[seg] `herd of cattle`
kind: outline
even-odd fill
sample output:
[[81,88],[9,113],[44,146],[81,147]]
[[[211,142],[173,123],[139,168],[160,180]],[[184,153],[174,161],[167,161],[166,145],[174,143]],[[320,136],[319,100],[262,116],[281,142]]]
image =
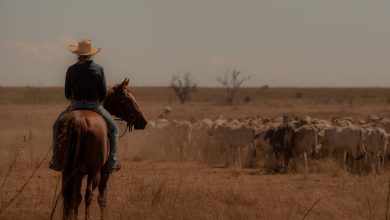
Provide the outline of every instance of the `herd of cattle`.
[[141,157],[179,161],[195,161],[208,164],[217,163],[227,166],[251,167],[257,165],[259,160],[263,160],[266,166],[276,171],[287,170],[291,159],[296,162],[301,161],[309,169],[308,160],[320,160],[326,158],[335,158],[340,161],[344,169],[349,170],[361,169],[365,167],[376,172],[383,171],[385,161],[388,157],[387,146],[390,135],[390,120],[372,115],[365,120],[358,121],[351,118],[334,118],[330,120],[312,119],[308,116],[291,118],[287,116],[271,119],[260,117],[251,117],[236,119],[228,119],[221,117],[213,120],[205,119],[193,122],[161,119],[154,121],[150,121],[141,139]]

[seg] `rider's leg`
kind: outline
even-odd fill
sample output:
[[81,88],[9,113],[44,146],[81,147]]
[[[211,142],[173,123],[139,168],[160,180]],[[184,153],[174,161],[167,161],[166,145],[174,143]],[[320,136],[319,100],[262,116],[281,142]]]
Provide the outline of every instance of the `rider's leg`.
[[114,119],[108,111],[106,110],[101,106],[97,109],[97,111],[104,119],[107,125],[107,126],[109,133],[110,148],[110,152],[108,160],[106,164],[106,168],[108,172],[110,172],[121,169],[120,168],[120,166],[117,160],[116,156],[117,138],[118,140],[119,131],[118,127]]
[[71,105],[69,105],[64,111],[60,113],[60,114],[55,121],[53,125],[53,134],[52,153],[52,158],[49,164],[49,168],[50,168],[56,171],[61,171],[62,168],[61,165],[57,159],[56,154],[57,149],[55,147],[56,139],[58,135],[58,123],[61,118],[68,112],[71,111]]

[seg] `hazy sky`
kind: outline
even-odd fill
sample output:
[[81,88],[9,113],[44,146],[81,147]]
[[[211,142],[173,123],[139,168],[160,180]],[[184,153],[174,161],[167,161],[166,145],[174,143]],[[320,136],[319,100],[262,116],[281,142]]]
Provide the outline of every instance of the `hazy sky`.
[[0,85],[7,86],[11,85],[22,86],[26,85],[39,86],[62,85],[67,67],[76,61],[74,55],[68,52],[68,45],[84,38],[92,39],[93,45],[103,49],[94,59],[105,68],[108,83],[112,84],[121,80],[126,76],[130,78],[133,85],[168,85],[172,75],[181,72],[190,71],[200,86],[217,86],[216,76],[224,74],[227,68],[237,68],[253,78],[245,85],[252,86],[270,85],[276,86],[390,86],[390,0],[231,0],[140,0],[106,1],[86,0],[70,1],[36,0],[32,1],[10,0],[0,0]]

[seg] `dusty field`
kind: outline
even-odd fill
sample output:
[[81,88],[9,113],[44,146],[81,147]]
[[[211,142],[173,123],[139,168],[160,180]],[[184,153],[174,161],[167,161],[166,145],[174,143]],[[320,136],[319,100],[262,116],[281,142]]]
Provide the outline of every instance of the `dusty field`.
[[[120,139],[118,153],[123,169],[112,176],[109,182],[108,199],[108,219],[297,219],[301,219],[308,212],[307,219],[385,219],[389,179],[388,172],[379,176],[373,175],[358,176],[345,173],[337,161],[320,162],[315,172],[299,172],[281,175],[268,174],[263,169],[214,168],[202,164],[155,161],[144,160],[138,156],[137,133],[131,133]],[[222,115],[229,117],[242,117],[256,115],[271,117],[283,115],[308,115],[315,117],[328,119],[335,116],[352,116],[356,118],[364,118],[372,113],[383,117],[390,117],[390,89],[245,89],[238,98],[239,102],[233,106],[222,105],[223,90],[201,88],[190,103],[183,105],[179,104],[169,89],[163,88],[135,88],[134,92],[148,119],[154,120],[166,105],[172,106],[173,111],[170,117],[174,119],[197,119]],[[51,140],[51,124],[60,111],[66,106],[60,88],[0,88],[0,186],[0,210],[18,191],[50,148]],[[47,169],[48,157],[43,164],[16,200],[0,215],[0,219],[49,219],[58,174]],[[95,199],[92,206],[93,218],[100,213]],[[57,209],[56,218],[60,218],[61,210]],[[250,102],[244,102],[246,97],[250,97]]]

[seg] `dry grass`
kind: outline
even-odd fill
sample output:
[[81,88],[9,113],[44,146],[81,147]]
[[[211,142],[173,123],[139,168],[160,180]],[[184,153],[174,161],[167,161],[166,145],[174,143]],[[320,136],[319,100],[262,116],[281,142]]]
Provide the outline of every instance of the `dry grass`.
[[[389,172],[379,176],[371,174],[362,176],[345,173],[337,160],[321,161],[312,161],[310,172],[302,172],[298,165],[297,171],[281,175],[268,174],[263,169],[212,168],[202,164],[165,162],[145,160],[138,155],[137,141],[137,132],[120,139],[119,154],[123,169],[112,176],[109,182],[108,197],[108,219],[271,219],[301,219],[307,214],[306,219],[384,219],[387,205]],[[156,119],[163,107],[168,104],[174,109],[170,118],[185,119],[209,117],[221,114],[231,117],[262,115],[273,117],[285,114],[305,114],[322,118],[330,118],[334,116],[350,116],[363,118],[370,114],[389,117],[389,106],[385,95],[390,93],[389,89],[247,89],[241,94],[241,98],[250,94],[252,102],[240,103],[234,106],[226,106],[218,103],[223,99],[223,91],[216,89],[200,89],[192,102],[185,105],[179,104],[167,88],[136,88],[135,92],[142,108],[149,119]],[[66,104],[61,97],[62,92],[59,88],[38,89],[34,96],[23,97],[31,88],[1,88],[0,97],[0,151],[0,183],[5,183],[0,190],[0,208],[4,206],[18,191],[22,185],[31,174],[42,157],[51,146],[51,123]],[[5,212],[0,215],[0,219],[48,219],[58,174],[44,166],[39,170],[19,196]],[[95,199],[92,206],[92,215],[95,220],[100,213]],[[50,97],[60,97],[57,99],[35,98],[51,92]],[[60,218],[61,210],[57,210],[55,217]],[[22,146],[23,137],[30,138]],[[342,102],[339,97],[345,97]],[[12,98],[6,99],[7,94]]]

